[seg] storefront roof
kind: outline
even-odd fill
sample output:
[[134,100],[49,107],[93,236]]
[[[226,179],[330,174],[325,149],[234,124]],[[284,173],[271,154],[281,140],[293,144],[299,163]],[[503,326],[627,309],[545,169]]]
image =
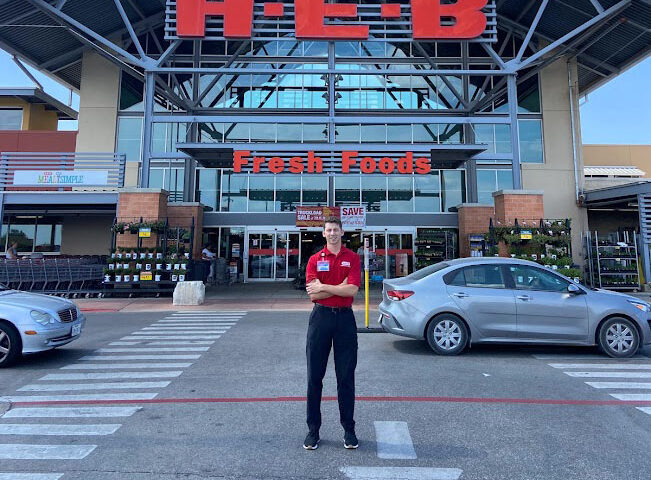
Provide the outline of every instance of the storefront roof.
[[46,110],[52,111],[56,112],[60,120],[76,120],[78,116],[78,112],[71,107],[66,105],[37,87],[0,87],[0,97],[10,97],[20,99],[30,104],[43,104]]
[[[0,0],[0,47],[37,67],[54,75],[74,88],[80,88],[82,55],[88,41],[82,34],[62,26],[38,8],[33,0]],[[606,24],[592,30],[573,51],[578,57],[580,93],[585,94],[650,55],[651,51],[651,0],[632,0],[624,10]],[[595,4],[590,0],[552,0],[537,26],[536,35],[544,41],[549,42],[558,39],[595,16]],[[121,37],[128,33],[114,2],[105,0],[67,0],[61,11],[105,38]],[[138,34],[154,29],[161,37],[164,23],[165,0],[122,1],[123,7]],[[522,0],[503,0],[497,2],[498,25],[524,36],[535,17],[541,0],[526,3],[524,10]],[[619,0],[599,0],[600,5],[606,9],[616,4]],[[47,0],[53,6],[61,1]]]
[[637,203],[638,195],[651,194],[651,181],[641,181],[620,186],[616,186],[589,191],[585,193],[585,199],[584,204],[587,208],[610,207],[614,208],[618,206],[627,205],[632,202]]

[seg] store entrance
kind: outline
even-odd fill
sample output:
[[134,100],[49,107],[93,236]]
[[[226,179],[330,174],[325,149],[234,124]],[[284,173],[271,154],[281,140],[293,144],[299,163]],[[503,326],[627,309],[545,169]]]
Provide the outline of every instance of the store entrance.
[[300,234],[292,232],[261,232],[249,231],[247,235],[248,280],[290,280],[296,277],[299,268],[300,248]]

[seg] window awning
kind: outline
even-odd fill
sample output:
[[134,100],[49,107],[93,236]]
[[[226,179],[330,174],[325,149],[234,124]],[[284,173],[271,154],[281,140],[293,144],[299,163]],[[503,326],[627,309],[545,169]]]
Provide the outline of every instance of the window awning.
[[631,166],[584,166],[584,176],[602,176],[625,177],[643,177],[647,174],[637,167]]

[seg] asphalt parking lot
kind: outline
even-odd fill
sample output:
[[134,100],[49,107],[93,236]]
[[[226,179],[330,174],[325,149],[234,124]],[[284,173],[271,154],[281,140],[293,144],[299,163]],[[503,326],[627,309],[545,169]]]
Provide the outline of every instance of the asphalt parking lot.
[[305,312],[213,311],[178,313],[91,313],[83,338],[59,350],[27,357],[15,368],[0,370],[0,413],[7,411],[0,418],[0,480],[103,479],[386,479],[648,479],[651,463],[648,453],[651,436],[650,402],[651,352],[648,348],[630,360],[616,360],[601,356],[592,348],[476,346],[460,357],[435,357],[424,342],[378,333],[360,334],[356,414],[359,450],[344,450],[338,416],[334,367],[330,364],[324,383],[322,442],[318,451],[304,451],[302,443],[305,432]]

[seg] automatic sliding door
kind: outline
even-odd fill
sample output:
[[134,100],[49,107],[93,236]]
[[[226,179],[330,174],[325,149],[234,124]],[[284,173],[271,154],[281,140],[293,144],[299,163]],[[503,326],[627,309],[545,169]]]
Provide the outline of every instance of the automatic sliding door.
[[275,234],[271,233],[249,233],[249,259],[248,278],[252,280],[261,279],[274,279],[274,260]]

